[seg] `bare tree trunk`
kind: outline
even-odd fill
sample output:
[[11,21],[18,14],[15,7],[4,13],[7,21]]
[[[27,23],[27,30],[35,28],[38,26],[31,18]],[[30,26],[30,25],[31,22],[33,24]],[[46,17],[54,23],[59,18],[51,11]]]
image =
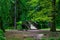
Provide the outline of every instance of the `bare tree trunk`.
[[17,29],[16,24],[16,12],[17,14],[16,9],[16,0],[15,1],[15,6],[14,17],[14,29]]

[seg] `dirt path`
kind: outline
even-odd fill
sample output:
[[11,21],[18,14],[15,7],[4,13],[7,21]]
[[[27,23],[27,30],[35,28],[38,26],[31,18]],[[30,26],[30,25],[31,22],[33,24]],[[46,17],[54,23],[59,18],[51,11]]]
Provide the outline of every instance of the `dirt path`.
[[5,35],[7,39],[8,40],[18,40],[16,39],[20,40],[24,40],[25,37],[37,38],[38,36],[38,38],[41,37],[46,37],[44,38],[51,37],[60,37],[60,32],[51,32],[47,30],[32,30],[24,31],[12,30],[7,31],[9,30],[7,30],[5,34]]

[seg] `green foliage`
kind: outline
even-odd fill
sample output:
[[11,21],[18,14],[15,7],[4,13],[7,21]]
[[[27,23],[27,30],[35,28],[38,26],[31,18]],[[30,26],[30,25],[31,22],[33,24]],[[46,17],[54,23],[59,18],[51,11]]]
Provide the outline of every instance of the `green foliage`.
[[22,26],[20,25],[22,25],[22,21],[18,21],[20,22],[17,22],[17,28],[18,30],[22,30]]
[[2,30],[0,30],[0,40],[5,40],[4,34]]
[[[51,0],[47,1],[49,0],[42,0],[44,1],[40,0],[36,1],[37,0],[31,0],[27,2],[27,4],[29,7],[27,18],[27,19],[30,18],[30,20],[35,21],[51,21],[52,17],[47,17],[49,16],[53,13],[51,13],[52,9],[52,5]],[[37,17],[37,15],[38,15],[38,16]]]
[[9,21],[9,14],[10,4],[10,0],[0,0],[0,15],[2,19],[3,23],[3,26],[6,27]]
[[[22,21],[26,21],[26,20],[30,21],[28,20],[35,21],[39,21],[37,22],[43,21],[47,21],[48,22],[52,21],[51,18],[52,20],[51,14],[52,16],[52,12],[51,12],[53,8],[52,7],[52,1],[50,0],[17,0],[16,6],[17,8],[16,13],[17,11],[16,15],[16,19],[17,19],[16,23]],[[15,4],[15,0],[0,0],[0,16],[2,17],[3,25],[5,28],[9,27],[14,26],[14,18],[15,14],[14,16],[15,10],[14,12],[15,8],[14,10]],[[60,15],[60,8],[59,4],[60,6],[60,1],[58,0],[56,0],[56,6],[57,12],[56,16],[57,14],[56,19],[56,24],[59,24],[60,22],[59,23],[60,17],[59,19]],[[17,26],[18,24],[18,26],[22,24],[18,23]]]
[[56,0],[56,8],[57,12],[56,17],[56,25],[59,29],[60,27],[60,17],[59,19],[60,15],[60,0]]

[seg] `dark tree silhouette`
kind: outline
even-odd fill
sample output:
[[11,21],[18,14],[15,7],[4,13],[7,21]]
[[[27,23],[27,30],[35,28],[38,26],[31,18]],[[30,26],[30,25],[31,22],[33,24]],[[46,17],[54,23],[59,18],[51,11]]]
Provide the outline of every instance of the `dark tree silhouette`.
[[52,25],[50,31],[55,32],[56,31],[56,27],[55,24],[56,26],[55,22],[56,14],[55,16],[56,12],[56,0],[52,0],[52,8],[53,6],[52,15],[52,23],[51,21]]
[[0,18],[0,28],[4,33],[5,31],[5,30],[3,26],[3,22],[1,16]]
[[24,21],[23,23],[22,21],[22,28],[23,30],[27,30],[30,29],[30,25],[28,21]]

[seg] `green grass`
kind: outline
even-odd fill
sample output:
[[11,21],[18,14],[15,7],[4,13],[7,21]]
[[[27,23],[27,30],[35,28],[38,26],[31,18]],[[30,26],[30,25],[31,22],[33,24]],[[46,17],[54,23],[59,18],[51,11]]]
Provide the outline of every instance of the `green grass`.
[[[44,29],[39,29],[42,30],[50,30],[50,28],[46,28]],[[56,28],[57,31],[60,31],[60,28]]]
[[26,38],[23,40],[35,40],[32,38]]
[[[27,38],[23,39],[17,38],[14,38],[10,39],[7,40],[36,40],[33,38]],[[40,40],[60,40],[60,38],[56,38],[50,37],[52,38],[43,38]]]
[[55,38],[51,37],[53,38],[43,38],[40,40],[60,40],[60,38]]

